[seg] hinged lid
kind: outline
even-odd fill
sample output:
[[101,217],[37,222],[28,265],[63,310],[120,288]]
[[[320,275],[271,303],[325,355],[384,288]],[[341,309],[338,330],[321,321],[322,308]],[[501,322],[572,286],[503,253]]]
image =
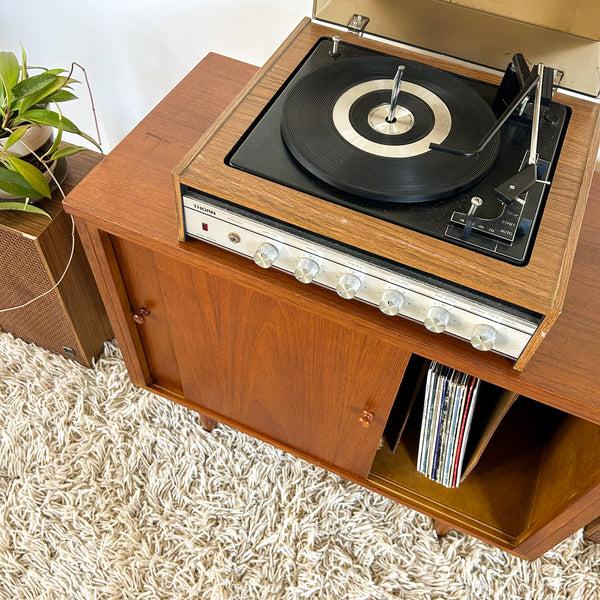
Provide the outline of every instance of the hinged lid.
[[348,28],[354,15],[369,18],[363,33],[370,34],[455,57],[501,70],[505,69],[513,54],[521,51],[532,65],[541,61],[547,66],[563,71],[562,87],[594,96],[600,96],[600,0],[501,0],[378,0],[313,0],[313,18]]

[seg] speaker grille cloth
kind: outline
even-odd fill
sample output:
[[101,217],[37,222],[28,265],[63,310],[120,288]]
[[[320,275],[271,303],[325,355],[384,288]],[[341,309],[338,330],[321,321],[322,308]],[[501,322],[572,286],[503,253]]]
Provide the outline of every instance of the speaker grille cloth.
[[[57,353],[80,359],[83,358],[72,324],[59,298],[58,290],[55,290],[24,308],[0,313],[0,327],[16,336]],[[0,228],[0,309],[20,305],[46,291],[55,283],[48,274],[45,268],[35,241]],[[75,355],[65,352],[63,346],[75,350]]]

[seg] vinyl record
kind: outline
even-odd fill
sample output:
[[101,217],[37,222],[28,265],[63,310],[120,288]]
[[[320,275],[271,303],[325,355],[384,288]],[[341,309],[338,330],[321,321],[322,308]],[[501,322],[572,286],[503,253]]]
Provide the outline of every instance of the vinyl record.
[[[281,132],[287,148],[298,162],[314,176],[338,189],[369,199],[396,202],[419,202],[439,199],[467,188],[483,176],[493,164],[499,150],[499,133],[477,157],[462,157],[429,149],[429,143],[441,143],[462,149],[476,147],[495,122],[495,117],[487,103],[465,82],[450,74],[430,66],[390,57],[359,57],[336,62],[316,70],[297,83],[287,97],[283,110]],[[399,65],[405,66],[394,123],[387,123],[393,78]]]

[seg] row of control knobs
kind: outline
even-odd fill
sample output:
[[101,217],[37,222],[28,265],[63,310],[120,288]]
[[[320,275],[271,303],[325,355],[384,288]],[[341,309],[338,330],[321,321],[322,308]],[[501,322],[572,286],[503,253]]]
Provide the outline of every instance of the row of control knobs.
[[[428,309],[424,322],[425,328],[435,333],[441,333],[445,331],[450,321],[451,315],[448,309],[434,304]],[[487,351],[493,348],[497,334],[494,328],[485,324],[479,324],[474,327],[470,343],[477,349]],[[401,292],[394,290],[384,290],[379,303],[379,308],[385,315],[394,316],[399,314],[405,299]],[[359,277],[351,273],[343,273],[337,282],[336,291],[343,299],[353,299],[360,288],[361,282]],[[300,282],[310,284],[319,271],[319,266],[317,262],[309,258],[304,257],[299,260],[295,268],[294,275]],[[253,256],[256,264],[263,268],[270,268],[280,255],[278,249],[270,243],[262,243]]]

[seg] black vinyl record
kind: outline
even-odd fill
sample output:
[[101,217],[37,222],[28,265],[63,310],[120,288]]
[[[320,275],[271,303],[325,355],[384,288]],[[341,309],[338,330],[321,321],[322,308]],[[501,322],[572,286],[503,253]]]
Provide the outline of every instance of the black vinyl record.
[[[466,150],[477,146],[495,122],[495,117],[490,107],[466,82],[444,71],[422,64],[390,57],[377,56],[346,59],[315,70],[296,84],[285,101],[281,124],[281,132],[287,148],[298,162],[313,175],[326,183],[346,192],[370,199],[392,202],[419,202],[439,199],[464,190],[482,177],[490,169],[498,153],[500,138],[498,133],[480,154],[472,157],[463,157],[428,148],[431,141]],[[399,110],[396,129],[388,132],[381,116],[389,107],[392,81],[400,64],[405,66],[398,102]]]

